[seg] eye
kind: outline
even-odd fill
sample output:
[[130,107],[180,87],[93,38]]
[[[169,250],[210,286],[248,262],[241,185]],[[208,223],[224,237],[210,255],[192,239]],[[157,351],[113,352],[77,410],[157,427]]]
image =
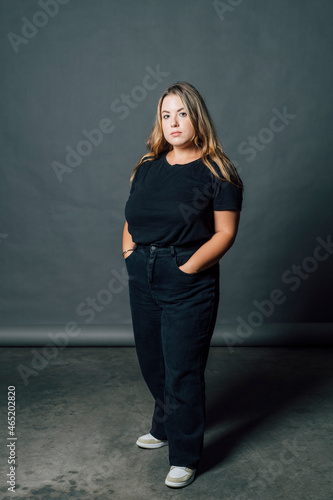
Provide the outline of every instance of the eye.
[[187,115],[187,113],[186,112],[182,112],[179,114]]
[[167,114],[162,115],[163,119],[164,118],[168,116],[170,115]]

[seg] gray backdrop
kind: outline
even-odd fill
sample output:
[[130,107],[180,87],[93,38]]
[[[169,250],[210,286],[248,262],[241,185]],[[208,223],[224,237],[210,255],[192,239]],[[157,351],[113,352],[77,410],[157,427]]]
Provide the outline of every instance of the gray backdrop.
[[125,204],[129,195],[129,175],[143,153],[154,120],[158,99],[167,86],[181,79],[192,83],[204,97],[225,150],[237,166],[245,186],[243,208],[237,241],[221,261],[221,298],[217,326],[222,344],[249,345],[255,344],[288,343],[288,332],[296,332],[300,343],[306,338],[315,343],[330,338],[332,315],[332,204],[331,131],[332,91],[331,68],[333,3],[329,0],[282,0],[278,2],[230,0],[224,2],[182,1],[39,0],[1,0],[1,147],[2,153],[0,246],[1,268],[1,329],[4,345],[20,331],[22,344],[38,331],[39,342],[48,328],[30,328],[34,325],[67,325],[69,343],[81,342],[69,327],[76,323],[97,340],[98,325],[104,325],[105,342],[132,336],[126,268],[121,254]]

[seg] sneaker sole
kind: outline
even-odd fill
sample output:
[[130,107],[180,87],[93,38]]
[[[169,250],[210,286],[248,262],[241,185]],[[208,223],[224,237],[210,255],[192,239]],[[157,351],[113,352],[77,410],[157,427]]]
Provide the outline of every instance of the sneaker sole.
[[137,439],[136,443],[138,447],[148,449],[154,449],[162,447],[168,445],[168,442],[163,442],[151,444],[147,444],[143,443],[138,440]]

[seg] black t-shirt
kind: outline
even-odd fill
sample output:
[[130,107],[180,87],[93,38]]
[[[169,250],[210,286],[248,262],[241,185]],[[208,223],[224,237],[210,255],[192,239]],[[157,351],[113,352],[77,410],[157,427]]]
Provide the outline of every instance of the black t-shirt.
[[[233,210],[242,210],[242,190],[230,182],[218,180],[200,158],[186,164],[178,164],[170,165],[166,158],[167,152],[162,152],[153,160],[147,160],[138,167],[131,186],[130,194],[125,206],[125,217],[128,223],[128,230],[135,243],[185,246],[190,245],[202,244],[210,239],[214,233],[214,211]],[[217,165],[214,161],[213,166],[218,174],[223,177]]]

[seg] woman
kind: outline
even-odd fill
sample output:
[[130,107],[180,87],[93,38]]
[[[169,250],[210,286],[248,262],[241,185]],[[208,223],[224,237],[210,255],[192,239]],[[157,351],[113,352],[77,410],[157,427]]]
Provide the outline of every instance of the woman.
[[199,463],[203,445],[205,414],[205,388],[204,375],[210,342],[215,326],[220,294],[219,281],[219,261],[234,243],[238,227],[242,202],[243,184],[234,166],[224,153],[215,131],[210,115],[199,92],[187,82],[178,82],[166,89],[159,100],[156,119],[147,143],[148,153],[143,156],[132,172],[130,194],[125,207],[125,224],[123,232],[123,252],[129,277],[129,297],[137,355],[143,377],[155,401],[151,428],[148,434],[139,437],[136,443],[140,448],[157,448],[168,445],[170,470],[164,482],[169,487],[184,487],[192,482]]

